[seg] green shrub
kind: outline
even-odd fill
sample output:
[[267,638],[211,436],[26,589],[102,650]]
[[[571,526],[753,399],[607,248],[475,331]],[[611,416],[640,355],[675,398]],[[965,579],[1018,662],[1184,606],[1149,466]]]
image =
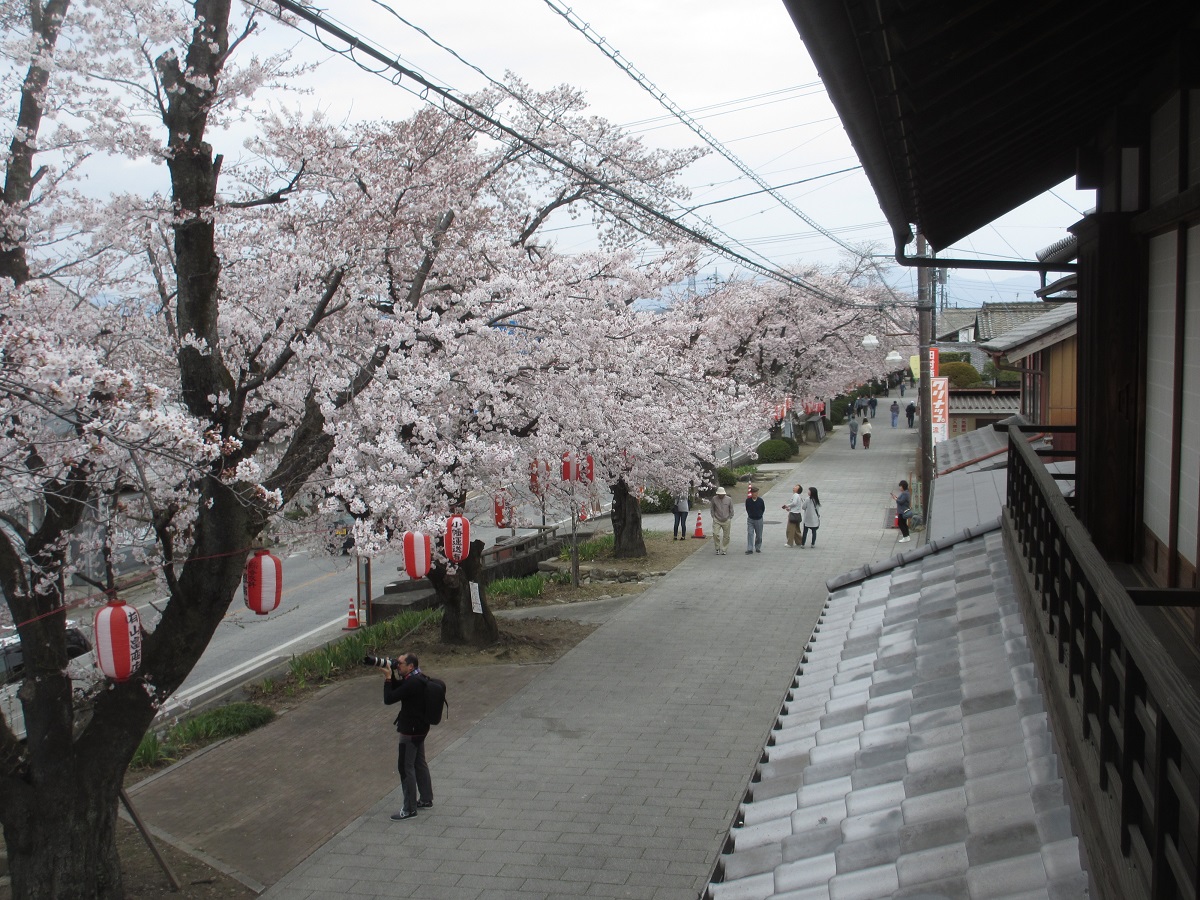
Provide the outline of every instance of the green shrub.
[[836,426],[845,423],[851,416],[851,412],[856,395],[845,397],[837,398],[828,405],[830,424]]
[[793,450],[784,440],[773,440],[763,441],[757,448],[758,462],[764,463],[785,462],[793,456]]
[[984,366],[982,373],[982,377],[984,381],[994,381],[998,385],[1019,385],[1021,380],[1021,373],[1005,369],[998,369],[990,359]]
[[798,452],[799,448],[798,442],[794,438],[787,436],[782,436],[778,438],[786,443],[790,446],[793,455]]
[[738,476],[735,470],[725,467],[718,467],[716,471],[716,477],[719,485],[725,487],[730,487],[736,485]]
[[488,592],[494,598],[513,597],[527,599],[532,599],[542,596],[546,581],[544,576],[540,574],[534,574],[529,576],[516,578],[502,578],[492,581],[488,586]]
[[669,491],[648,491],[638,500],[642,514],[669,512],[674,508],[674,498]]
[[981,381],[980,373],[969,362],[939,362],[939,374],[948,378],[951,388],[963,388]]

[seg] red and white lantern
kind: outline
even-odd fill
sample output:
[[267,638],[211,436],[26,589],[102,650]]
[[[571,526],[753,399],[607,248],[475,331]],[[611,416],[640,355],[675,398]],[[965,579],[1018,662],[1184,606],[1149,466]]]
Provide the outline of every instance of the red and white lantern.
[[470,552],[470,523],[464,516],[457,514],[452,516],[447,520],[444,541],[444,551],[446,556],[452,563],[457,564],[465,560]]
[[403,554],[406,573],[414,580],[426,577],[431,567],[431,540],[429,535],[408,531],[403,535]]
[[581,481],[591,483],[594,478],[594,470],[593,459],[591,455],[581,458],[576,454],[568,452],[563,454],[562,461],[562,481],[567,482]]
[[505,495],[501,494],[495,497],[494,502],[494,519],[496,527],[501,528],[510,528],[512,521],[512,516],[513,510],[511,504],[509,504]]
[[97,665],[107,677],[119,683],[126,681],[134,675],[141,666],[141,624],[137,609],[120,600],[113,600],[96,612],[94,620],[94,645]]
[[551,475],[551,467],[550,463],[545,461],[533,460],[530,465],[530,488],[532,493],[536,496],[541,497],[550,481]]
[[280,559],[264,549],[259,549],[247,562],[243,580],[244,600],[246,607],[257,615],[266,615],[280,606],[282,587],[282,565]]

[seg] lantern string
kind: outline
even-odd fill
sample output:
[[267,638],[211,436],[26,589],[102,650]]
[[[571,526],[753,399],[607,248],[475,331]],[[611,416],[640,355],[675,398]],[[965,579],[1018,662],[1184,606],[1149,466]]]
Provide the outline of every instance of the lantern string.
[[[63,604],[52,609],[15,624],[18,629],[43,619],[87,605],[96,599],[115,598],[118,588],[106,589],[102,590]],[[256,551],[271,549],[260,545],[257,545],[205,556],[191,557],[171,564],[176,565],[222,558]],[[296,531],[288,532],[288,536],[295,536],[313,534],[329,534],[329,528],[309,531]],[[150,568],[165,568],[162,564]]]

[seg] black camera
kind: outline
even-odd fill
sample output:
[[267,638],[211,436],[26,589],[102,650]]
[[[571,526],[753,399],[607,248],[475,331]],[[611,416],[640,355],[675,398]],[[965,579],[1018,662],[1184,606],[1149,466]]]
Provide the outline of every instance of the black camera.
[[395,671],[398,665],[398,659],[383,657],[378,657],[370,655],[365,655],[362,661],[363,665],[372,666],[384,669]]

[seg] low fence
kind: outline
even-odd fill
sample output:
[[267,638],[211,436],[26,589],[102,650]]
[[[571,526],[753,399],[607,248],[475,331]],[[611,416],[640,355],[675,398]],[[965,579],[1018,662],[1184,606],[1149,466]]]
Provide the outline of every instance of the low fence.
[[1200,845],[1200,699],[1192,649],[1173,645],[1171,634],[1152,628],[1125,588],[1116,579],[1036,453],[1017,432],[1009,440],[1008,495],[1004,519],[1006,546],[1018,572],[1017,583],[1066,778],[1096,889],[1102,898],[1196,898]]

